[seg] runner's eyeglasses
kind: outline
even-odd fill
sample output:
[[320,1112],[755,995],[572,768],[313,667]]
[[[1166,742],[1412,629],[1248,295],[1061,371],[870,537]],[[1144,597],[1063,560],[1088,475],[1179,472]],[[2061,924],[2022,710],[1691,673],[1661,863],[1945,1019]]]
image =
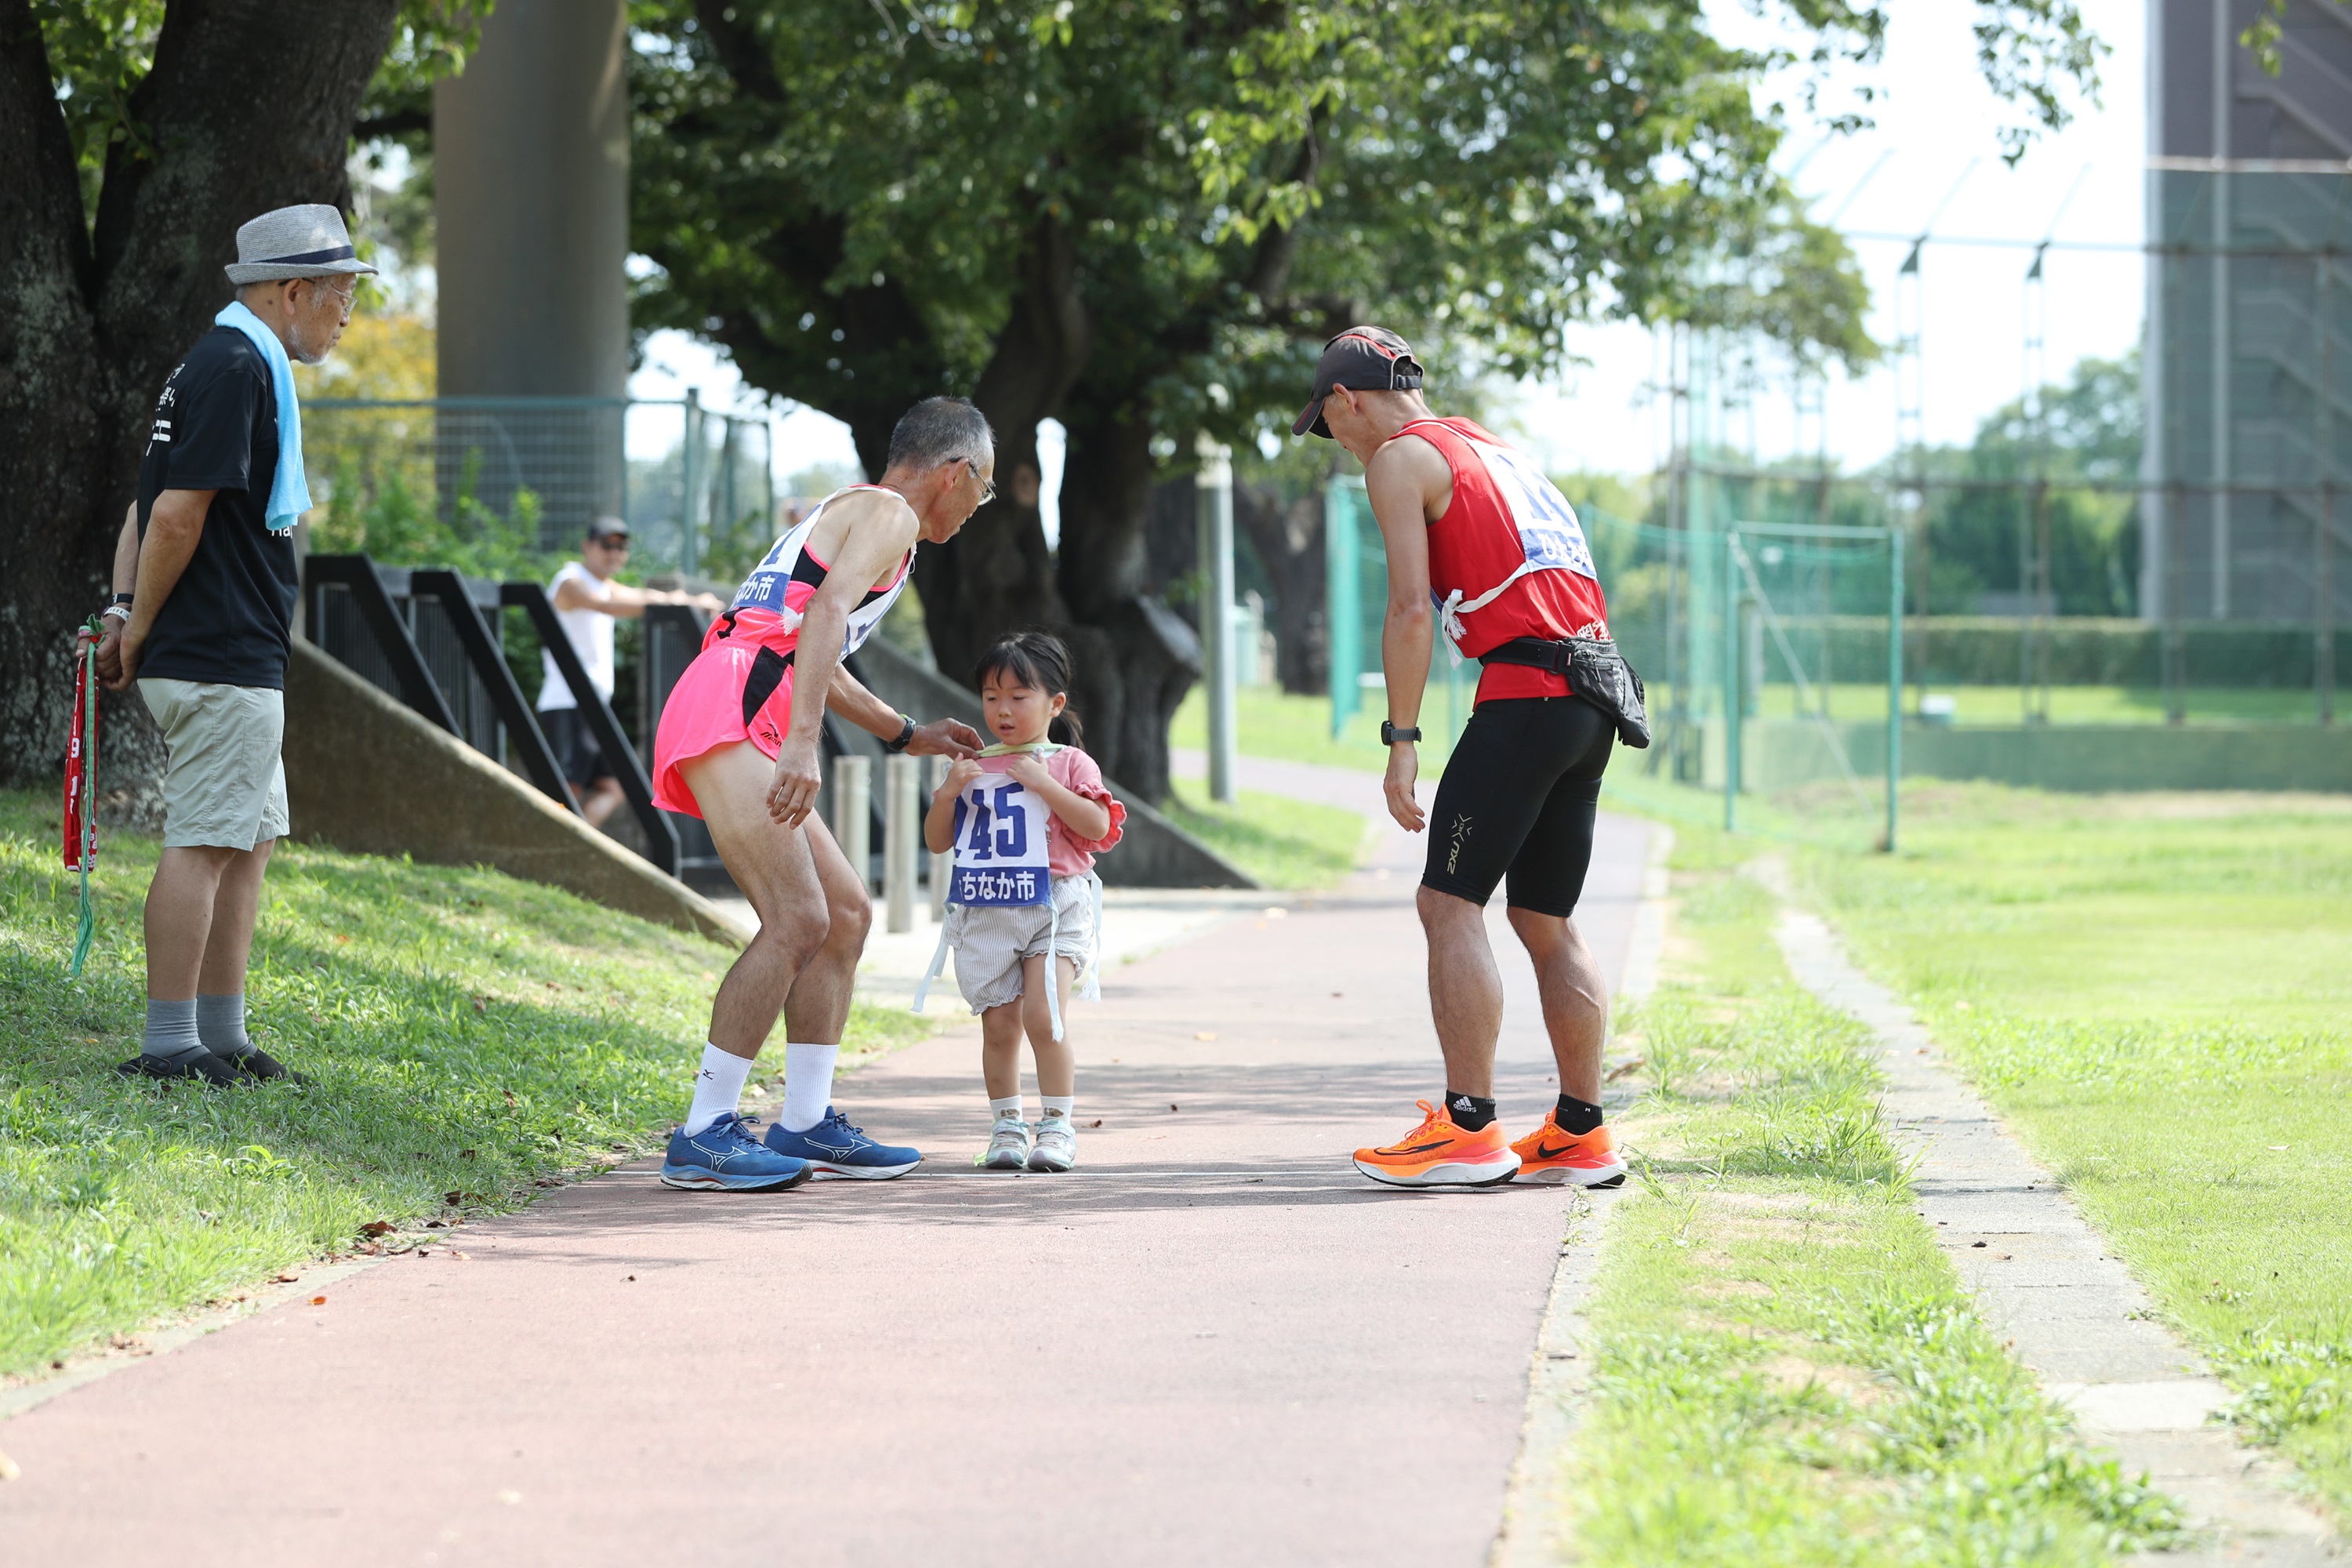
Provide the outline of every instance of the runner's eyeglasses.
[[980,481],[982,489],[981,504],[985,505],[992,501],[998,494],[997,487],[992,478],[982,476],[976,460],[968,458],[963,460],[970,468],[973,477]]

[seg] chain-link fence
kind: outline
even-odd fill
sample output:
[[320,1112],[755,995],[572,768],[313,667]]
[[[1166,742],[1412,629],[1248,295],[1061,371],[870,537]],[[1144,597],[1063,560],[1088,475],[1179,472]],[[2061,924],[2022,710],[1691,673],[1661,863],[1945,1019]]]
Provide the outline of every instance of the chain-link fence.
[[312,548],[366,554],[386,563],[459,562],[490,575],[530,570],[541,556],[572,549],[593,516],[623,516],[635,535],[635,569],[727,579],[747,568],[772,540],[775,500],[767,418],[708,410],[691,396],[675,401],[593,398],[446,398],[428,400],[312,400],[303,406],[305,458],[325,516],[313,524]]

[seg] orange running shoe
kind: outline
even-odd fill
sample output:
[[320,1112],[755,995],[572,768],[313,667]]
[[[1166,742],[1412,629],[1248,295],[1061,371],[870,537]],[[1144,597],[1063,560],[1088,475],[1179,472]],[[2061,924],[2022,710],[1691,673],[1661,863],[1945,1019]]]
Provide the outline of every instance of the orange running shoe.
[[1556,1108],[1535,1131],[1511,1145],[1519,1161],[1518,1178],[1530,1182],[1605,1188],[1622,1184],[1627,1170],[1606,1125],[1582,1135],[1566,1133],[1558,1126]]
[[1396,1145],[1360,1149],[1354,1153],[1355,1167],[1367,1177],[1385,1184],[1410,1187],[1446,1185],[1488,1186],[1507,1182],[1518,1168],[1519,1160],[1505,1138],[1499,1121],[1474,1133],[1457,1127],[1444,1108],[1423,1100],[1417,1103],[1425,1120]]

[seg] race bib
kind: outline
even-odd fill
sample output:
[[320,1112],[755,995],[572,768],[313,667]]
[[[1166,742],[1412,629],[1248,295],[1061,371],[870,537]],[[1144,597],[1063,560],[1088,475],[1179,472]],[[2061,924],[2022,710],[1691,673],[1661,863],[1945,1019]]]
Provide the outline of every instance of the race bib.
[[1473,444],[1513,515],[1526,559],[1534,567],[1565,569],[1597,581],[1597,570],[1579,521],[1570,504],[1536,465],[1516,450],[1480,443]]
[[980,907],[1041,905],[1051,900],[1052,886],[1048,858],[1048,812],[1043,801],[1009,775],[987,773],[968,785],[955,801],[953,868],[946,901],[954,904]]

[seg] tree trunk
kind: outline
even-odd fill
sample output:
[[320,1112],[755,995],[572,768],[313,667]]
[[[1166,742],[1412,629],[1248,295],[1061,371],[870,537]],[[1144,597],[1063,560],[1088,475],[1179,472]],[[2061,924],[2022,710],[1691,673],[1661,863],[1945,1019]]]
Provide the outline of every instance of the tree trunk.
[[1019,292],[972,397],[994,429],[996,500],[980,509],[953,540],[919,552],[916,578],[935,659],[949,678],[967,682],[973,663],[993,639],[1012,630],[1038,625],[1064,630],[1071,616],[1056,593],[1041,520],[1037,423],[1055,413],[1092,350],[1092,324],[1078,292],[1074,246],[1058,220],[1048,213],[1034,223],[1022,265]]
[[[0,784],[34,786],[58,779],[69,705],[72,629],[103,601],[113,542],[135,487],[150,409],[163,381],[232,294],[221,268],[235,258],[235,229],[257,214],[289,203],[345,201],[349,138],[363,93],[388,44],[398,0],[354,0],[324,8],[300,0],[261,0],[236,5],[184,0],[168,5],[152,70],[129,99],[139,135],[112,144],[94,226],[86,226],[72,152],[39,32],[25,0],[0,0]],[[121,810],[151,806],[162,748],[142,704],[127,696],[106,702],[102,784]]]
[[1327,574],[1323,497],[1318,493],[1286,501],[1278,484],[1262,481],[1234,485],[1235,522],[1247,534],[1276,585],[1276,625],[1278,677],[1286,692],[1322,696],[1328,689],[1329,636],[1327,621]]
[[1074,701],[1087,727],[1088,748],[1109,774],[1154,803],[1166,800],[1170,788],[1168,731],[1173,713],[1202,669],[1199,637],[1150,589],[1146,532],[1156,460],[1150,452],[1151,426],[1139,396],[1118,400],[1085,398],[1063,417],[1069,437],[1061,499],[1060,588],[1073,616]]

